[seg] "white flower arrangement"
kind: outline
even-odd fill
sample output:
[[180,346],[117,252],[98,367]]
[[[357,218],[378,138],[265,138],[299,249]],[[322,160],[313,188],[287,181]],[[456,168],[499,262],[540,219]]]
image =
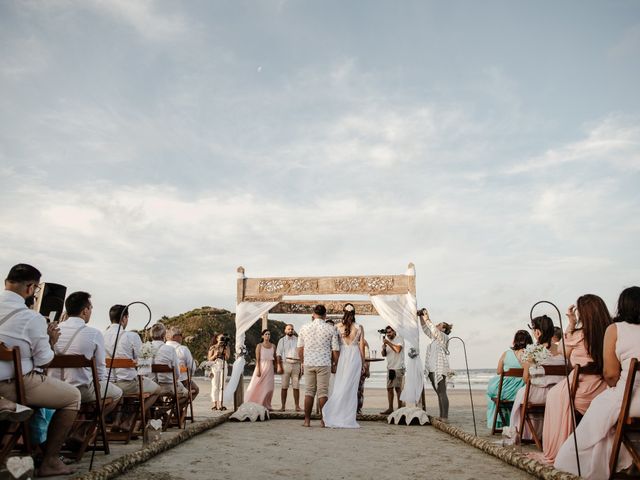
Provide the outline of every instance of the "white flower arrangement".
[[418,357],[419,354],[416,348],[412,347],[410,349],[409,347],[408,354],[407,352],[408,357],[412,359]]
[[353,312],[355,309],[353,305],[351,304],[346,304],[344,308],[344,311],[351,312]]
[[543,345],[529,344],[525,349],[522,357],[524,361],[538,365],[542,363],[546,359],[550,356],[549,350]]
[[157,351],[157,350],[153,345],[151,342],[146,342],[142,344],[138,358],[144,360],[152,359],[155,355]]

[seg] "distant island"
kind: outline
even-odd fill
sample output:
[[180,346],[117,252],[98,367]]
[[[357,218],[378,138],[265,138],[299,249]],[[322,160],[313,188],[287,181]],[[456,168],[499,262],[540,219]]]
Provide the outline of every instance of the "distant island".
[[[159,320],[166,326],[176,326],[182,328],[184,343],[191,351],[195,360],[200,363],[206,360],[208,348],[215,333],[226,333],[231,339],[231,363],[235,358],[235,314],[227,310],[208,306],[204,306],[172,317],[164,316]],[[248,353],[246,358],[248,366],[255,361],[255,349],[257,344],[261,342],[261,323],[259,319],[246,333],[246,338],[245,342]],[[268,320],[268,327],[271,333],[272,342],[276,343],[284,334],[285,322],[273,320]]]

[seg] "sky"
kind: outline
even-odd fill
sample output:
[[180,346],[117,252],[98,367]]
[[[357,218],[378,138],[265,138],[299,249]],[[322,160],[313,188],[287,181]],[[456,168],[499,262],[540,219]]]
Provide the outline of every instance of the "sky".
[[[433,320],[454,323],[453,333],[466,341],[470,368],[494,367],[518,328],[526,328],[531,307],[538,300],[551,300],[564,312],[582,293],[600,294],[613,314],[622,288],[640,284],[640,254],[636,243],[640,230],[640,4],[635,0],[542,2],[484,1],[275,1],[29,0],[0,2],[0,269],[25,261],[43,271],[43,280],[90,292],[95,307],[91,323],[105,327],[110,305],[142,300],[151,306],[153,320],[206,305],[235,310],[236,267],[243,265],[249,277],[402,274],[410,261],[416,264],[418,305],[429,308]],[[361,319],[371,340],[384,321],[375,317]],[[461,347],[451,346],[452,367],[465,366]],[[131,323],[138,328],[146,322],[146,312],[135,310]]]

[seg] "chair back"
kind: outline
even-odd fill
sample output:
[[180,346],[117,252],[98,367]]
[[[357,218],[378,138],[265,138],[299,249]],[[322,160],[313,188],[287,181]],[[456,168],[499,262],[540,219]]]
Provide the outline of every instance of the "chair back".
[[512,401],[502,400],[502,392],[504,380],[505,377],[517,377],[522,378],[524,370],[521,368],[513,368],[501,372],[499,380],[497,395],[492,401],[496,404],[494,414],[492,425],[492,434],[501,433],[502,429],[497,427],[497,422],[498,416],[499,414],[504,425],[505,422],[505,418],[502,411],[503,408],[507,408],[512,405]]
[[[13,362],[14,378],[14,382],[16,393],[16,403],[26,405],[26,394],[23,381],[20,348],[16,346],[12,347],[8,347],[0,342],[0,361],[4,361]],[[19,423],[20,427],[4,434],[9,437],[7,442],[2,441],[3,446],[0,450],[0,460],[4,461],[14,447],[18,440],[22,435],[23,448],[27,454],[31,454],[32,450],[29,424],[29,419]]]
[[624,445],[631,455],[634,464],[637,469],[640,469],[640,452],[634,442],[630,435],[632,432],[636,434],[640,431],[640,417],[633,417],[629,416],[636,375],[640,367],[640,363],[637,358],[632,358],[630,363],[621,407],[616,429],[612,451],[609,463],[610,471],[610,479],[616,477],[616,469],[621,446]]
[[135,360],[127,358],[106,358],[106,367],[115,369],[120,368],[136,368],[137,364]]

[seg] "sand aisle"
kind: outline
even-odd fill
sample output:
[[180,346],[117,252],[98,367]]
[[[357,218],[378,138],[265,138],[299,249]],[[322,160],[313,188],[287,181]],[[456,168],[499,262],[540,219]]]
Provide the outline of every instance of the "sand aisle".
[[273,420],[263,423],[246,423],[229,422],[202,434],[125,474],[118,478],[135,479],[175,480],[186,478],[197,480],[224,479],[354,479],[397,478],[462,479],[495,478],[528,479],[533,477],[490,456],[430,426],[419,427],[394,426],[379,422],[362,422],[359,430],[336,430],[318,428],[303,428],[299,420]]

